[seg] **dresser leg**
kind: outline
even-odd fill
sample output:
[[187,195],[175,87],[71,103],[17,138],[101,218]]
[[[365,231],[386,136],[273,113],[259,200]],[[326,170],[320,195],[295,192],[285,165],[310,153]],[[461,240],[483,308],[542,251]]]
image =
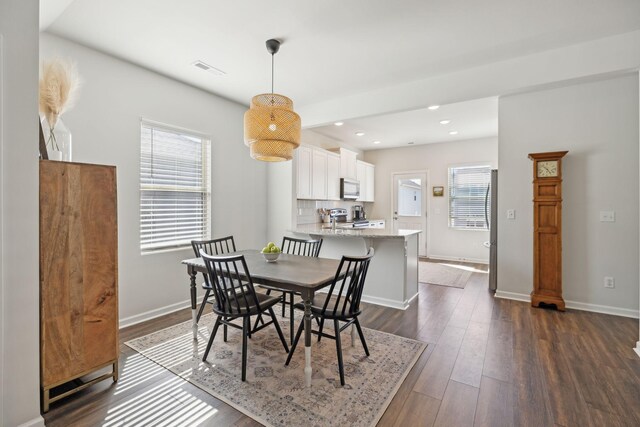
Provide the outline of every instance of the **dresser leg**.
[[43,392],[43,412],[45,413],[49,411],[50,397],[50,390],[48,389],[44,389]]
[[117,382],[119,378],[118,364],[118,360],[115,360],[113,364],[113,382]]

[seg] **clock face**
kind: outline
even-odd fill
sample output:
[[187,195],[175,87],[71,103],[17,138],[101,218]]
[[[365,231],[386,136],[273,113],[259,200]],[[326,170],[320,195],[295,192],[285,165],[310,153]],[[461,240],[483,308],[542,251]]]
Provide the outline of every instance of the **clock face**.
[[537,164],[537,177],[558,177],[558,163],[557,159],[552,161],[539,161]]

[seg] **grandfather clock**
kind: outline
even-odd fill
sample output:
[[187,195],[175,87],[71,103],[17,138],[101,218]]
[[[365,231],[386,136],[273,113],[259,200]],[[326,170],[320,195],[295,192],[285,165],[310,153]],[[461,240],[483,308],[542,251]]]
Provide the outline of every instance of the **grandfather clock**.
[[562,172],[561,161],[568,151],[533,153],[528,155],[533,162],[533,201],[534,211],[533,288],[531,295],[531,305],[537,307],[542,303],[549,305],[553,304],[561,311],[565,311],[565,303],[562,297],[562,223],[561,219],[562,205]]

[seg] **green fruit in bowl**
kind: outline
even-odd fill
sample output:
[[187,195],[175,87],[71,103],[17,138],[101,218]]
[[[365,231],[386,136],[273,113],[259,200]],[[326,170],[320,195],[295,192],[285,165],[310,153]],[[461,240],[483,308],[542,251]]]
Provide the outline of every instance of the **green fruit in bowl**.
[[277,246],[273,246],[272,248],[271,246],[270,253],[280,253],[281,251]]
[[264,247],[261,252],[262,253],[270,253],[270,248],[268,247]]
[[276,246],[274,242],[270,242],[267,244],[267,248],[271,249],[271,248]]

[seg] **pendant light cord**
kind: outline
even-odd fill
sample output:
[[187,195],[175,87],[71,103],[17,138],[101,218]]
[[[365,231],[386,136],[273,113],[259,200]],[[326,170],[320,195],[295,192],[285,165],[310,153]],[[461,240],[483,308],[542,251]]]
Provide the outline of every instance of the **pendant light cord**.
[[271,90],[272,96],[274,93],[274,55],[272,52],[272,79]]

